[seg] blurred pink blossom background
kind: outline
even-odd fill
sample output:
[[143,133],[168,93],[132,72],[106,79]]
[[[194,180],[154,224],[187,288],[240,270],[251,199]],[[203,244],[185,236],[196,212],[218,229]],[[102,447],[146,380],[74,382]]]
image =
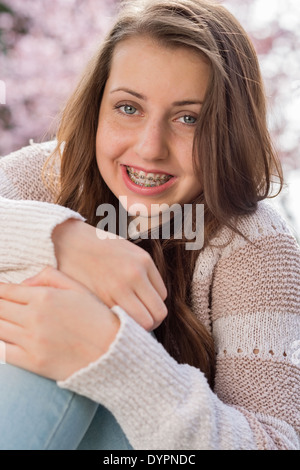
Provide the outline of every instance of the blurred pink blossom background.
[[13,13],[0,13],[0,29],[2,29],[2,47],[0,59],[0,80],[6,84],[6,106],[0,105],[0,155],[4,155],[25,145],[32,139],[39,141],[45,140],[53,134],[53,121],[69,95],[86,64],[97,45],[102,39],[111,21],[116,3],[112,0],[8,0],[1,3],[9,7]]

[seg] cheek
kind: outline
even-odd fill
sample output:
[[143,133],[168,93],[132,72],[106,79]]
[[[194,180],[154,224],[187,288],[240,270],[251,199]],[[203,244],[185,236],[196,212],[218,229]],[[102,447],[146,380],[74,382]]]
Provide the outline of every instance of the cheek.
[[193,164],[193,160],[192,158],[188,158],[183,161],[183,166],[185,173],[186,188],[189,192],[192,197],[195,197],[199,195],[202,189],[202,188],[201,178],[199,172],[195,172],[195,169]]
[[180,157],[180,165],[185,175],[188,179],[196,179],[199,177],[198,176],[195,172],[195,170],[192,157],[192,152],[191,148],[186,148],[182,151],[181,155],[185,155],[186,157],[184,158]]
[[99,164],[99,161],[107,161],[114,160],[118,158],[125,152],[126,148],[126,142],[125,138],[121,134],[119,129],[117,130],[113,124],[107,120],[99,121],[96,139],[96,152],[98,164]]

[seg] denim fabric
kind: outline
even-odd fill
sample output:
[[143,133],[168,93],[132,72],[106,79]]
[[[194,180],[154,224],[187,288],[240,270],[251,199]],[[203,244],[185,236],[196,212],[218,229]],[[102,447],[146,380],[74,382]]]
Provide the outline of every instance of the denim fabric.
[[64,389],[60,389],[55,382],[7,364],[0,364],[0,450],[59,450],[94,449],[123,450],[131,448],[125,435],[113,416],[108,410],[89,399]]

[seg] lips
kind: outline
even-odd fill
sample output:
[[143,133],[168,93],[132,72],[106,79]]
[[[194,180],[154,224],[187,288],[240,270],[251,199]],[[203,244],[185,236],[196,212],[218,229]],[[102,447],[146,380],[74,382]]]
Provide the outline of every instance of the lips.
[[128,189],[135,193],[146,196],[148,195],[151,196],[157,195],[163,192],[169,188],[174,184],[177,179],[175,176],[157,171],[147,172],[143,170],[131,166],[121,165],[121,171],[123,178],[124,182]]

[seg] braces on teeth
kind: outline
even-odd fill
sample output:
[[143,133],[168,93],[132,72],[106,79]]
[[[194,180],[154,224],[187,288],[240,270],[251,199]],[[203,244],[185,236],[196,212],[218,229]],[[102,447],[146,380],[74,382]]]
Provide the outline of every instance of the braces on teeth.
[[149,187],[154,187],[159,186],[165,183],[171,179],[173,177],[170,175],[165,175],[150,173],[146,174],[145,172],[136,170],[130,167],[127,167],[127,172],[131,180],[136,184],[140,186]]

